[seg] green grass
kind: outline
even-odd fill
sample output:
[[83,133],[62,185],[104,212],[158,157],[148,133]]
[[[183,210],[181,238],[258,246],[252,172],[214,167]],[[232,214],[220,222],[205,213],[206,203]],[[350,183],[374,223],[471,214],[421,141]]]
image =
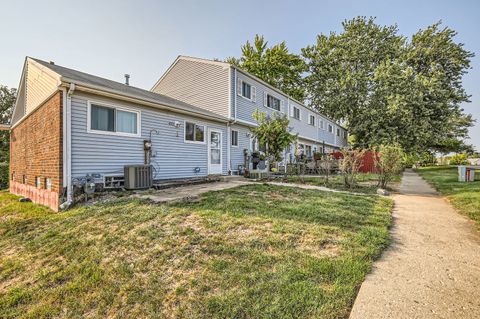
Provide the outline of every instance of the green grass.
[[477,225],[480,229],[480,171],[476,171],[476,181],[466,183],[458,182],[458,172],[456,167],[428,167],[417,169],[417,172],[426,180],[434,186],[437,190],[448,198],[457,211],[467,216],[476,222]]
[[371,268],[372,263],[388,245],[391,220],[392,200],[376,196],[358,196],[259,184],[240,187],[218,192],[206,193],[198,203],[159,205],[144,201],[121,199],[89,207],[76,208],[64,213],[52,213],[47,209],[31,203],[19,203],[16,197],[0,191],[0,318],[82,318],[86,317],[141,318],[347,318],[360,285]]
[[[378,175],[371,173],[359,173],[357,176],[357,185],[352,188],[348,188],[344,185],[342,175],[333,175],[329,177],[329,181],[328,184],[323,176],[307,176],[303,177],[295,176],[290,176],[286,179],[284,179],[285,182],[301,184],[305,184],[317,186],[322,186],[338,190],[345,191],[368,194],[375,194],[377,190]],[[390,184],[389,190],[393,190],[392,185],[401,181],[401,175],[396,175]]]

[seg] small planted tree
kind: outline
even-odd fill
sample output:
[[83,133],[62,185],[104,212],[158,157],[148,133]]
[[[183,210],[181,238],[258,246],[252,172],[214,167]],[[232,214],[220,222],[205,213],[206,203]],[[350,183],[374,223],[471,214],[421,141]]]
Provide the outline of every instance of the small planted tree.
[[343,178],[344,184],[346,188],[352,188],[356,186],[356,179],[360,169],[366,150],[355,149],[351,148],[346,148],[341,151],[343,158],[340,163],[340,168]]
[[258,109],[252,114],[258,125],[257,127],[251,129],[253,136],[257,138],[260,145],[265,145],[265,154],[270,163],[280,161],[282,158],[282,153],[287,147],[289,145],[293,143],[297,140],[297,134],[290,134],[291,130],[287,116],[283,114],[275,113],[271,116],[267,116],[265,113],[261,112]]
[[379,176],[378,187],[385,189],[392,180],[394,176],[398,175],[403,169],[403,165],[404,153],[402,149],[399,145],[381,145],[377,151],[377,155],[375,158],[375,164],[378,171]]
[[327,154],[323,154],[319,160],[317,160],[317,161],[319,165],[320,174],[324,176],[325,180],[325,184],[329,184],[329,178],[334,166],[335,161],[336,161],[332,155]]

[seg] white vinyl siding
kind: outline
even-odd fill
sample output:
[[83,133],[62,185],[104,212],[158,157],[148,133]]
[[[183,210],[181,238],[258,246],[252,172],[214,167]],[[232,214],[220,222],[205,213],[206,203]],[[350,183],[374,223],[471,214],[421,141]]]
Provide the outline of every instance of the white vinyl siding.
[[228,118],[229,112],[229,94],[230,90],[229,71],[230,67],[214,63],[190,60],[181,56],[178,60],[155,86],[151,91],[168,96],[187,103],[210,111]]

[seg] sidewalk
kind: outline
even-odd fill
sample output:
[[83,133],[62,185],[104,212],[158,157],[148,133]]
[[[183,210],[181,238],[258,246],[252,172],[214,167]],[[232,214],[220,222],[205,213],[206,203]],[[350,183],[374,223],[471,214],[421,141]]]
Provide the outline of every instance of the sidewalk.
[[350,315],[350,319],[399,318],[480,318],[480,238],[471,221],[455,212],[449,203],[442,198],[417,174],[408,170],[404,175],[399,195],[394,195],[395,204],[391,246],[375,264],[372,272],[362,285]]

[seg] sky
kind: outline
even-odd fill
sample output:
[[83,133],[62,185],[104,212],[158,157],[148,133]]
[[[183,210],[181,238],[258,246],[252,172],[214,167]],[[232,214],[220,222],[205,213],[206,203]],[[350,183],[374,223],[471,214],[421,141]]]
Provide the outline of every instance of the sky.
[[287,1],[255,0],[230,1],[224,0],[126,1],[120,0],[44,1],[24,1],[0,0],[0,84],[14,87],[18,86],[25,56],[30,56],[118,81],[123,82],[125,73],[131,74],[130,84],[149,90],[178,55],[223,59],[230,56],[239,56],[241,45],[254,38],[255,34],[262,34],[271,45],[285,40],[291,52],[299,53],[301,48],[314,43],[318,34],[327,34],[333,31],[341,31],[341,22],[359,15],[376,17],[379,24],[388,25],[397,24],[401,34],[408,36],[440,20],[447,26],[457,31],[457,42],[464,43],[466,49],[475,53],[476,57],[472,59],[472,68],[464,78],[464,86],[471,97],[471,103],[463,105],[465,112],[470,113],[477,119],[477,124],[470,130],[471,142],[480,151],[480,18],[480,1],[472,0],[445,1],[441,0],[353,1]]

